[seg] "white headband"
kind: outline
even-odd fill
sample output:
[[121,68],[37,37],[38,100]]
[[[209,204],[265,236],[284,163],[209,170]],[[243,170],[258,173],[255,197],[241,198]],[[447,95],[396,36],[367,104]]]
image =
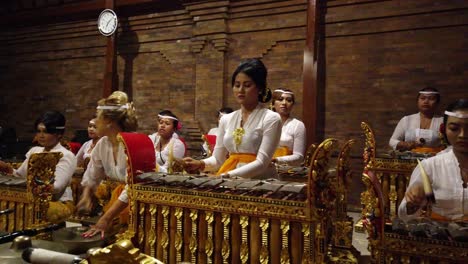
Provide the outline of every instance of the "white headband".
[[158,113],[158,117],[162,119],[162,118],[166,118],[171,119],[176,121],[180,121],[176,118],[171,116],[163,115],[159,115]]
[[[63,126],[57,126],[55,127],[50,127],[53,128],[51,129],[62,130],[66,128]],[[37,125],[40,127],[46,128],[46,126],[44,125]]]
[[97,106],[96,110],[116,110],[129,109],[129,105],[128,103],[120,106],[113,105],[109,105]]
[[468,114],[455,113],[453,112],[445,111],[445,115],[459,118],[466,119],[468,118]]
[[294,95],[294,93],[289,91],[285,91],[281,89],[277,89],[273,91],[276,92],[280,92],[281,93]]
[[420,94],[439,94],[439,92],[433,91],[419,91]]

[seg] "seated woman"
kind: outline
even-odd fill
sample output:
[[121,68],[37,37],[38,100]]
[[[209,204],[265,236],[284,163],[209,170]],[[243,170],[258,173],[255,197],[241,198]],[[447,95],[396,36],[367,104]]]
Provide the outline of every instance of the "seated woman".
[[136,130],[137,126],[137,121],[134,108],[132,103],[128,103],[128,96],[123,92],[119,91],[115,91],[107,99],[102,99],[98,102],[96,123],[97,127],[97,133],[103,137],[98,141],[91,154],[91,158],[82,180],[83,191],[79,203],[77,204],[78,214],[85,214],[90,212],[92,208],[92,197],[102,180],[109,179],[123,183],[115,188],[109,203],[104,209],[104,213],[95,225],[87,232],[82,235],[85,237],[91,237],[98,233],[102,236],[114,218],[120,214],[121,222],[124,223],[128,220],[128,198],[125,186],[127,178],[127,158],[123,144],[117,140],[117,135],[121,132],[131,132]]
[[436,117],[435,112],[440,101],[440,95],[437,89],[429,87],[427,87],[419,91],[417,103],[419,113],[403,117],[397,125],[389,142],[389,144],[393,149],[403,151],[410,150],[421,147],[430,147],[429,152],[438,152],[440,149],[441,142],[439,138],[439,129],[443,119],[442,117]]
[[[218,117],[218,126],[210,129],[207,135],[211,135],[216,136],[218,132],[219,121],[223,115],[228,114],[233,112],[233,109],[229,107],[224,107],[220,109],[219,108],[217,119]],[[205,152],[206,153],[210,153],[210,147],[207,142],[207,140],[206,139],[203,145],[203,148]],[[211,146],[212,148],[215,146]]]
[[96,118],[92,118],[89,122],[87,130],[88,130],[88,136],[91,140],[86,141],[80,149],[76,155],[78,168],[79,167],[84,167],[86,168],[88,162],[91,155],[91,153],[98,141],[100,137],[98,135],[96,129]]
[[[421,164],[429,179],[435,198],[435,203],[432,204],[432,218],[439,220],[468,220],[468,190],[467,186],[468,182],[468,100],[461,99],[450,105],[444,115],[445,136],[449,144],[453,146],[451,150],[445,153],[432,157],[421,162]],[[414,169],[404,198],[400,204],[398,213],[400,218],[407,220],[420,215],[422,209],[427,203],[426,195],[423,186],[423,179],[421,176],[421,171],[418,167]]]
[[[187,171],[201,170],[214,171],[219,168],[217,175],[250,178],[269,178],[276,175],[274,167],[271,162],[273,154],[278,145],[281,134],[281,120],[278,114],[268,109],[263,107],[261,103],[267,103],[271,98],[271,91],[266,88],[267,69],[259,59],[248,59],[240,64],[232,75],[232,82],[234,97],[240,105],[240,109],[229,114],[222,116],[219,125],[215,148],[212,156],[202,160],[196,160],[189,158],[184,159]],[[230,158],[226,159],[228,153]]]
[[281,139],[280,140],[279,146],[275,152],[272,161],[276,163],[280,163],[298,166],[303,162],[306,145],[306,132],[304,123],[295,118],[291,117],[291,112],[295,102],[294,94],[290,89],[281,88],[274,91],[273,96],[272,105],[274,111],[280,114],[282,125]]
[[60,112],[54,111],[48,111],[42,115],[36,120],[34,125],[37,132],[35,137],[40,146],[32,147],[26,154],[26,159],[16,171],[9,165],[0,160],[0,169],[4,170],[13,175],[26,178],[27,176],[27,169],[30,156],[35,153],[46,152],[61,152],[63,155],[56,166],[55,175],[55,180],[53,186],[53,201],[49,203],[47,215],[47,219],[51,222],[55,223],[63,221],[69,217],[74,211],[74,207],[72,191],[69,186],[71,182],[72,176],[76,168],[76,158],[74,154],[61,145],[60,141],[65,131],[65,125],[66,121],[64,116]]
[[178,126],[179,120],[170,110],[166,110],[159,113],[158,118],[158,132],[153,134],[149,136],[152,141],[154,145],[157,165],[156,172],[168,172],[168,170],[175,158],[176,159],[183,159],[185,151],[185,146],[181,140],[177,137],[175,132]]

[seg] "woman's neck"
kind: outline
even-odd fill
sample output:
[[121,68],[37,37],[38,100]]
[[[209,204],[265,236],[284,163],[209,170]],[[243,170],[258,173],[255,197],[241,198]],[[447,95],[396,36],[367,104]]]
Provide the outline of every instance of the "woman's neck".
[[243,114],[249,114],[255,110],[255,109],[258,105],[258,103],[250,105],[246,105],[242,104],[241,106],[241,110]]
[[161,136],[159,140],[160,144],[165,145],[171,140],[172,136],[172,134],[168,137],[163,137]]
[[119,132],[120,131],[113,131],[111,132],[107,135],[108,139],[111,143],[113,146],[117,146],[118,144],[117,136]]
[[434,112],[432,111],[420,111],[420,116],[421,116],[428,119],[432,119],[434,116]]
[[44,151],[47,152],[48,152],[52,149],[56,147],[54,146],[58,146],[56,145],[61,143],[60,142],[59,140],[57,143],[51,146],[45,147],[44,146]]
[[93,138],[92,141],[92,145],[94,145],[98,142],[99,138]]
[[291,116],[289,114],[287,115],[280,115],[282,122],[283,125],[289,118]]
[[468,164],[468,153],[464,153],[457,151],[453,150],[454,154],[457,159],[460,166],[460,168],[467,170],[468,168],[468,166],[464,164]]

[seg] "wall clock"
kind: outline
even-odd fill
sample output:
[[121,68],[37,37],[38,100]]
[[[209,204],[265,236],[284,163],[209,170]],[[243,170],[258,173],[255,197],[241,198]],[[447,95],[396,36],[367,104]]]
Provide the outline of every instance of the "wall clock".
[[113,34],[116,30],[118,26],[118,21],[116,13],[113,10],[109,9],[104,9],[100,14],[98,20],[98,28],[100,33],[105,36],[109,36]]

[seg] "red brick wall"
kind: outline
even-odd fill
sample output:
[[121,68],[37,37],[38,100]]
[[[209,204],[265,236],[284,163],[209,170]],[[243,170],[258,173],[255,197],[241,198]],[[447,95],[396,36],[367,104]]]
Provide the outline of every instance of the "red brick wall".
[[[156,113],[165,108],[172,109],[182,121],[199,123],[201,129],[205,131],[216,124],[215,111],[222,106],[238,107],[233,99],[230,84],[231,74],[241,59],[248,57],[262,57],[269,70],[268,84],[271,89],[283,86],[293,89],[298,100],[293,113],[301,119],[302,106],[308,102],[302,99],[302,71],[306,16],[306,0],[249,0],[245,1],[217,1],[187,4],[180,10],[128,17],[128,23],[121,18],[118,45],[118,61],[119,89],[132,89],[141,132],[149,133],[154,130]],[[415,99],[417,90],[426,85],[433,85],[441,90],[443,99],[441,109],[456,98],[466,97],[468,38],[468,3],[464,1],[407,0],[400,1],[327,0],[325,28],[325,112],[317,113],[325,116],[325,137],[336,137],[341,140],[361,137],[360,122],[367,121],[374,127],[380,149],[384,149],[395,125],[402,116],[416,112]],[[86,128],[87,120],[94,114],[96,102],[102,95],[106,39],[97,32],[95,20],[4,30],[0,34],[0,111],[0,125],[16,127],[21,138],[32,138],[32,122],[39,113],[49,109],[57,109],[65,113],[68,120],[68,131]]]
[[416,99],[418,90],[429,85],[440,89],[442,100],[439,113],[442,113],[447,104],[458,98],[468,98],[468,69],[467,65],[468,51],[468,1],[407,0],[403,1],[359,1],[337,0],[328,2],[326,18],[326,92],[325,133],[327,137],[336,136],[341,139],[356,138],[361,136],[360,122],[365,121],[371,124],[376,135],[376,139],[380,152],[388,149],[388,141],[397,123],[403,116],[417,112]]

